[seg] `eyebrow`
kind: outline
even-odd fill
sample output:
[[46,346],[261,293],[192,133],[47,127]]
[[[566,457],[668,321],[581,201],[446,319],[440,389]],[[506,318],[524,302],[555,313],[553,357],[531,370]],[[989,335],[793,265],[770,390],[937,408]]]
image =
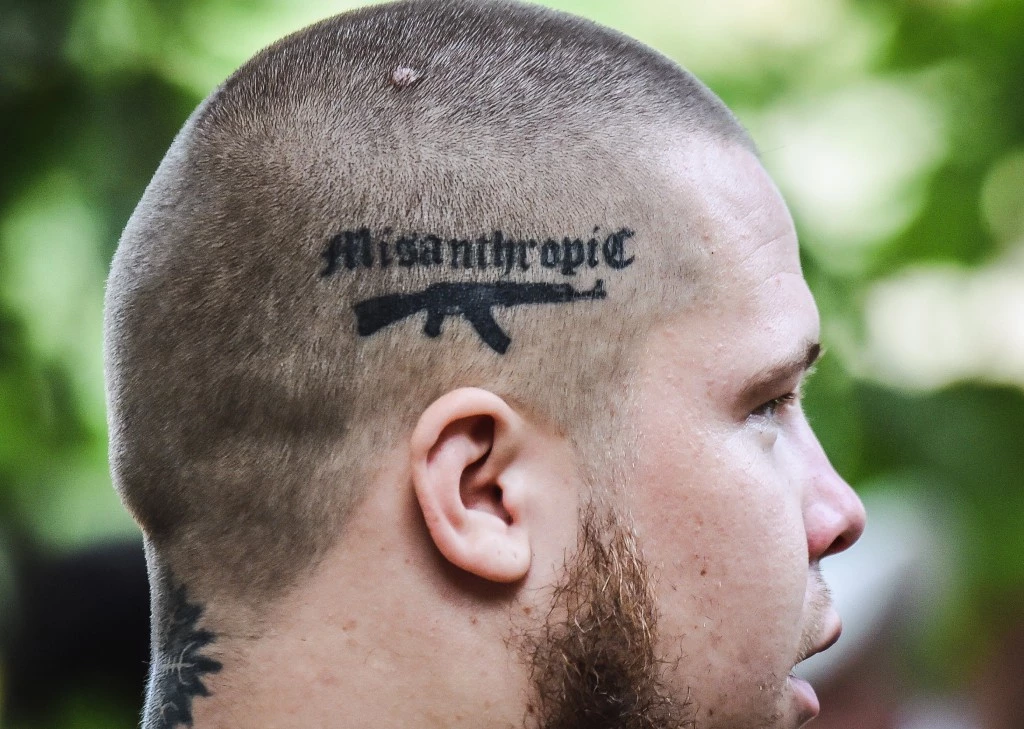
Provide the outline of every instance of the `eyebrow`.
[[768,366],[748,378],[740,390],[740,398],[743,404],[757,399],[767,399],[778,394],[776,391],[780,384],[791,380],[803,374],[812,368],[822,354],[822,347],[818,341],[807,341],[797,353],[780,362]]

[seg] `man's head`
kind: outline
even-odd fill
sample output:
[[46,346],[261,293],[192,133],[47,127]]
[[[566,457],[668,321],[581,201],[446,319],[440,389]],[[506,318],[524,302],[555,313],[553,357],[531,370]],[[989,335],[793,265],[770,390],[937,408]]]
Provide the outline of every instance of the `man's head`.
[[[155,650],[149,721],[170,705],[182,720],[244,687],[289,696],[289,676],[267,677],[268,656],[285,661],[304,686],[303,712],[358,704],[370,683],[385,683],[429,713],[426,696],[449,710],[438,725],[516,720],[546,726],[793,726],[814,704],[787,672],[839,629],[816,571],[817,560],[855,541],[864,521],[860,503],[829,466],[793,395],[817,352],[818,314],[800,272],[792,221],[741,129],[719,100],[684,70],[626,37],[576,18],[522,5],[422,1],[371,8],[314,25],[256,56],[201,105],[181,132],[124,232],[109,283],[107,336],[112,464],[117,488],[146,533],[154,592]],[[196,652],[191,683],[180,681],[180,646]],[[394,694],[376,705],[377,714],[396,716],[405,705]]]

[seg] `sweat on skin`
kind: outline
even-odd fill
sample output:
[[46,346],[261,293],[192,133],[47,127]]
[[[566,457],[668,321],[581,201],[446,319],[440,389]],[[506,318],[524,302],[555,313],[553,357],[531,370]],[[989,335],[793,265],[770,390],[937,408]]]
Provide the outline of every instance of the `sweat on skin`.
[[817,711],[813,692],[788,672],[839,632],[816,564],[856,540],[865,519],[858,498],[831,468],[799,408],[799,388],[818,346],[818,314],[800,271],[792,220],[742,129],[712,92],[676,64],[624,35],[573,16],[516,3],[422,0],[375,6],[328,19],[263,50],[210,95],[185,123],[126,227],[112,267],[107,296],[106,352],[112,471],[119,494],[145,533],[153,599],[154,651],[143,725],[149,728],[263,726],[796,727]]

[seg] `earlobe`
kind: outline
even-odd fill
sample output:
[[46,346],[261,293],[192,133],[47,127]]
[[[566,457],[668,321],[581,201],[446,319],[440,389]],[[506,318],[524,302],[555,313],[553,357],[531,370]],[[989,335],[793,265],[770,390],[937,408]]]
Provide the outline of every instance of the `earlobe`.
[[529,486],[517,464],[522,455],[523,424],[519,415],[501,398],[485,390],[474,388],[460,388],[444,395],[429,406],[421,415],[410,441],[411,472],[416,496],[432,539],[443,556],[454,565],[487,580],[505,583],[521,580],[530,569],[531,545],[523,507]]

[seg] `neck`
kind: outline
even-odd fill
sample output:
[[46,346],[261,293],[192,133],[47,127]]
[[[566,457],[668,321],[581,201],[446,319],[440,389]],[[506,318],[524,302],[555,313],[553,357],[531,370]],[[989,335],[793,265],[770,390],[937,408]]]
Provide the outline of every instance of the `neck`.
[[[411,496],[401,490],[379,489],[346,525],[344,535],[306,582],[278,601],[257,638],[217,628],[232,611],[191,600],[187,590],[169,591],[161,612],[167,619],[159,627],[144,725],[147,729],[170,729],[181,725],[204,729],[220,727],[376,726],[381,728],[499,726],[523,726],[529,682],[527,671],[510,645],[509,616],[517,597],[515,589],[476,584],[442,560],[433,548]],[[396,524],[395,514],[402,514],[403,524]]]
[[169,597],[167,623],[158,631],[160,648],[155,651],[150,673],[150,688],[145,711],[144,726],[148,729],[167,729],[183,724],[189,727],[193,722],[192,706],[194,699],[210,695],[206,684],[208,676],[220,672],[224,665],[211,655],[208,648],[216,639],[211,631],[199,627],[198,623],[202,616],[202,606],[189,602],[184,586],[178,586]]

